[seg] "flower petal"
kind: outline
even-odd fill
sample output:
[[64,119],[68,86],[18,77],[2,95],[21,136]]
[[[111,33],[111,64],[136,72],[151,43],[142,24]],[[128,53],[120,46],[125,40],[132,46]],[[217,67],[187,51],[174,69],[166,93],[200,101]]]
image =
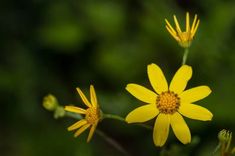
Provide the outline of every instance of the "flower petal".
[[83,126],[79,129],[78,129],[74,135],[74,137],[77,137],[88,128],[92,125],[89,124],[86,124]]
[[168,84],[162,71],[159,66],[156,66],[158,65],[151,63],[153,64],[148,65],[147,69],[148,71],[148,76],[151,84],[155,91],[159,94],[160,94],[165,91],[168,91]]
[[186,15],[186,32],[189,32],[190,30],[190,23],[189,25],[190,21],[189,12],[187,12]]
[[93,85],[90,85],[90,92],[91,104],[94,106],[92,107],[97,107],[97,99],[94,87]]
[[179,34],[182,33],[181,29],[176,16],[174,14],[173,18],[174,16],[174,20],[176,28],[176,29]]
[[198,20],[196,25],[191,35],[192,39],[193,38],[198,28],[200,21],[201,20]]
[[206,121],[208,121],[212,119],[213,115],[209,110],[205,108],[194,104],[182,103],[179,109],[179,112],[186,117],[197,120]]
[[181,102],[186,102],[191,103],[202,99],[206,97],[211,93],[211,89],[207,86],[197,86],[199,87],[192,88],[187,90],[183,92],[179,95]]
[[185,121],[181,115],[177,112],[175,113],[171,116],[171,126],[176,137],[184,144],[190,143],[191,141],[191,134],[189,129]]
[[169,86],[170,91],[172,91],[178,94],[182,93],[183,91],[186,87],[187,83],[190,79],[192,76],[192,69],[191,67],[187,65],[184,65],[180,67],[174,76],[170,84],[170,88]]
[[85,114],[86,112],[86,110],[78,107],[72,106],[65,106],[65,110],[71,112],[81,114]]
[[153,135],[154,144],[157,146],[163,146],[165,143],[167,139],[169,132],[170,119],[169,115],[164,114],[160,113],[162,114],[159,114],[155,122],[154,128]]
[[178,34],[174,34],[167,25],[166,27],[167,31],[171,34],[174,39],[179,42],[180,40],[180,38],[176,35]]
[[176,35],[177,34],[173,27],[171,25],[168,21],[169,20],[165,19],[166,25],[173,34]]
[[191,35],[193,33],[196,25],[197,19],[197,14],[195,14],[193,22],[191,28]]
[[85,119],[83,119],[79,121],[69,127],[68,126],[68,131],[71,131],[81,127],[82,126],[88,123],[87,122]]
[[88,139],[87,137],[87,142],[91,142],[90,141],[94,133],[98,123],[98,121],[94,124],[93,124],[89,132]]
[[135,109],[127,115],[126,119],[125,120],[129,123],[133,123],[144,122],[152,119],[157,116],[159,112],[156,106],[151,104],[147,104],[149,105],[146,105],[139,107]]
[[86,97],[83,93],[80,88],[76,87],[78,88],[76,88],[81,98],[85,105],[88,105],[86,106],[91,107],[91,105],[89,101],[88,101]]
[[142,86],[135,84],[129,84],[125,87],[127,88],[125,89],[138,99],[144,102],[149,103],[154,103],[156,102],[157,94]]

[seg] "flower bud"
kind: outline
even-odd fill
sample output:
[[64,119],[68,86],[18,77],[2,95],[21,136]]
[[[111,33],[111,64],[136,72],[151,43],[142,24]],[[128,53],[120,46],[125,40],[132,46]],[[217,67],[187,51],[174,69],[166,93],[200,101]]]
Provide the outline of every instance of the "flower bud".
[[48,95],[43,98],[43,107],[48,110],[51,111],[57,110],[56,109],[58,106],[58,102],[56,98],[56,97],[51,94]]
[[232,138],[232,132],[231,132],[227,130],[224,129],[222,130],[218,133],[218,138],[221,142],[225,143],[223,142],[230,142]]

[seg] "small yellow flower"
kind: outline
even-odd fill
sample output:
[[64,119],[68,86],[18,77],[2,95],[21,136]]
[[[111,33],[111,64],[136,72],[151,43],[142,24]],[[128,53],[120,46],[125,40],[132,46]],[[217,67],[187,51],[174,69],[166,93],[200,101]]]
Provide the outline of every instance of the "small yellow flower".
[[155,64],[150,64],[147,68],[149,80],[155,92],[152,91],[142,86],[135,84],[127,84],[126,90],[132,94],[133,96],[147,104],[143,106],[137,108],[131,112],[127,115],[126,120],[129,123],[139,123],[147,121],[152,119],[156,117],[153,133],[153,139],[156,146],[163,146],[167,139],[169,131],[170,124],[174,133],[179,140],[184,144],[191,143],[191,136],[190,131],[182,115],[189,118],[198,120],[207,121],[212,119],[212,113],[207,109],[197,105],[193,104],[195,102],[204,98],[208,96],[211,92],[210,88],[207,86],[199,86],[191,89],[185,90],[187,83],[190,79],[192,75],[192,69],[189,65],[184,65],[180,67],[174,76],[171,82],[169,87],[164,75],[160,67]]
[[177,42],[178,40],[179,45],[185,48],[187,48],[191,45],[191,41],[192,41],[195,34],[198,28],[200,21],[201,20],[197,19],[197,15],[195,15],[192,25],[190,29],[190,21],[189,14],[187,11],[186,16],[186,30],[182,32],[182,31],[179,24],[177,19],[175,15],[172,17],[174,17],[175,27],[176,25],[176,30],[174,29],[168,21],[169,20],[165,19],[166,24],[166,28],[168,31],[173,37]]
[[85,115],[85,118],[80,120],[74,124],[69,127],[68,126],[68,131],[73,131],[71,130],[79,129],[75,132],[74,137],[77,137],[83,132],[90,127],[91,127],[87,140],[88,143],[91,139],[93,135],[98,123],[100,119],[100,111],[99,106],[97,102],[97,99],[94,87],[92,86],[94,85],[90,85],[90,94],[91,102],[88,101],[86,97],[80,89],[81,88],[76,88],[84,104],[89,108],[85,109],[73,106],[65,106],[65,110],[71,112]]

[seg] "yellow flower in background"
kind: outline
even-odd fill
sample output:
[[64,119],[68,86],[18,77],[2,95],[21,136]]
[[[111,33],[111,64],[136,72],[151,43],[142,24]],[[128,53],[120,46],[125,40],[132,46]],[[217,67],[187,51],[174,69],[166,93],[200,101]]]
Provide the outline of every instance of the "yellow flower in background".
[[192,25],[190,29],[190,19],[188,11],[186,14],[186,30],[184,31],[182,31],[179,24],[177,19],[175,15],[173,16],[174,18],[174,20],[176,28],[175,30],[168,21],[169,20],[165,19],[166,24],[166,28],[168,31],[173,37],[177,42],[178,40],[179,45],[185,48],[187,48],[191,45],[191,41],[192,41],[195,34],[198,28],[200,21],[201,20],[197,19],[197,15],[195,15]]
[[132,94],[133,96],[147,104],[143,106],[139,107],[135,109],[127,115],[126,120],[129,123],[138,123],[145,122],[154,118],[157,117],[154,126],[153,135],[153,139],[156,146],[163,146],[168,138],[170,124],[176,137],[184,144],[191,143],[191,136],[190,131],[182,115],[189,118],[198,120],[205,121],[211,120],[213,116],[211,112],[205,108],[194,104],[193,103],[204,98],[208,96],[212,92],[208,86],[199,86],[191,89],[185,90],[187,83],[190,79],[192,75],[192,69],[189,65],[184,65],[180,67],[174,76],[171,82],[169,87],[164,75],[160,67],[155,64],[150,64],[147,68],[149,80],[155,92],[152,91],[142,86],[135,84],[127,84],[126,90]]
[[68,131],[73,131],[71,130],[79,129],[75,132],[74,137],[77,137],[83,132],[90,127],[91,127],[90,130],[87,140],[88,143],[90,141],[93,135],[98,123],[100,119],[100,110],[97,101],[97,99],[95,91],[93,85],[90,85],[90,94],[91,102],[88,101],[86,97],[80,89],[81,88],[76,88],[84,104],[89,108],[85,109],[79,107],[71,106],[65,106],[65,110],[71,112],[85,115],[85,118],[80,120],[74,124],[69,127],[68,126]]

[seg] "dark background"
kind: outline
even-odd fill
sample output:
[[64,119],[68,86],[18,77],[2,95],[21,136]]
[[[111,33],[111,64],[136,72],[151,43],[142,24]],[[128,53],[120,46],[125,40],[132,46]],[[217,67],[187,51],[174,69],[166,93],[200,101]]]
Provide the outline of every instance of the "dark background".
[[234,12],[235,1],[231,0],[126,0],[69,0],[65,1],[45,0],[0,0],[0,105],[0,156],[52,156],[56,155],[67,156],[92,156],[96,155],[113,156],[123,155],[96,133],[90,144],[86,143],[87,132],[77,139],[73,139],[73,133],[65,129],[76,120],[67,118],[55,120],[52,113],[42,107],[42,98],[49,93],[54,94],[62,105],[73,104],[84,107],[75,89],[78,86],[88,94],[89,84],[94,84],[100,105],[103,111],[124,117],[133,109],[140,106],[141,102],[132,97],[125,89],[126,84],[134,82],[151,88],[147,76],[147,64],[156,63],[162,68],[169,82],[175,72],[180,66],[183,54],[183,50],[169,34],[166,30],[164,21],[165,17],[173,24],[173,14],[177,15],[182,27],[184,27],[186,10],[190,12],[191,18],[197,13],[201,21],[198,31],[191,47],[187,63],[193,67],[193,76],[187,87],[189,88],[200,85],[207,85],[211,87],[213,94],[197,103],[209,109],[214,115],[212,122],[200,122],[186,119],[193,137],[193,142],[186,146],[181,144],[171,132],[170,136],[164,148],[155,148],[152,139],[152,132],[141,127],[106,119],[97,127],[114,139],[123,146],[130,155],[145,156],[155,156],[165,150],[174,155],[185,155],[206,156],[212,153],[217,144],[217,133],[223,128],[234,131],[235,105],[235,51],[235,16]]

